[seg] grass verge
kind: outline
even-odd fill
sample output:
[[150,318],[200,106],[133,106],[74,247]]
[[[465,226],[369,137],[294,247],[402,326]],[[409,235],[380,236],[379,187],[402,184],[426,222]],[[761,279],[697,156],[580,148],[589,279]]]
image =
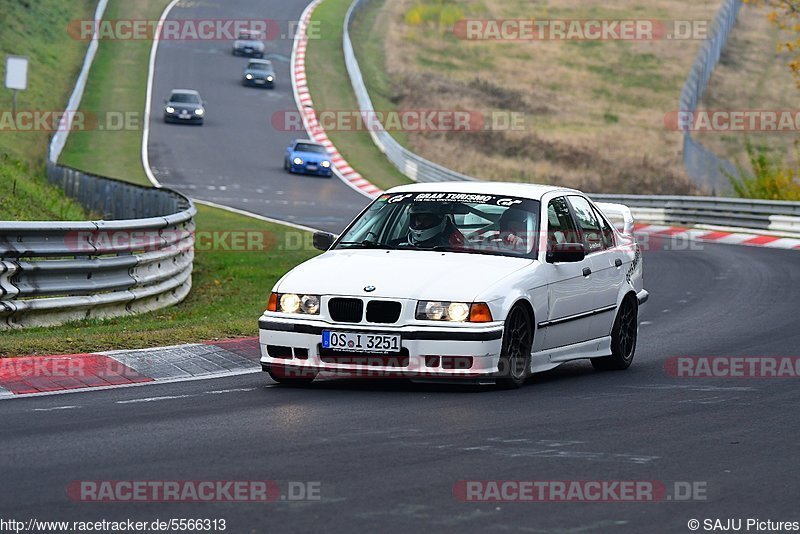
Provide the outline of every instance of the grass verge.
[[[309,87],[316,110],[358,110],[358,105],[346,70],[342,48],[342,25],[351,0],[326,0],[317,7],[312,16],[312,27],[320,27],[322,34],[321,39],[309,39],[306,56],[306,71]],[[368,131],[340,131],[328,130],[327,134],[338,150],[351,166],[369,181],[384,189],[411,181],[396,169],[376,147]],[[360,60],[367,64],[382,64],[373,62],[371,57],[365,57],[362,61],[359,55]],[[377,52],[381,47],[371,48],[369,52]]]
[[[35,2],[5,1],[0,9],[0,76],[5,77],[5,55],[27,55],[29,62],[27,89],[17,94],[17,112],[47,112],[62,111],[81,67],[87,43],[73,39],[67,32],[68,22],[78,19],[91,19],[96,5],[96,0],[77,0],[66,2],[59,0],[40,0]],[[44,160],[51,132],[40,129],[31,129],[19,114],[16,121],[12,115],[12,96],[9,90],[2,88],[0,92],[0,220],[78,220],[86,218],[86,214],[77,203],[65,197],[61,191],[47,182],[44,172]]]
[[[308,242],[306,233],[213,208],[198,205],[197,234],[206,243],[230,231],[265,236],[264,247],[255,246],[247,250],[224,250],[226,243],[196,249],[192,290],[186,300],[174,307],[135,316],[77,322],[55,327],[5,331],[0,336],[0,356],[103,351],[113,349],[138,348],[257,335],[257,318],[265,307],[269,290],[286,271],[315,254],[309,247],[283,246]],[[100,113],[110,110],[143,111],[150,42],[121,41],[111,45],[106,41],[101,44],[96,64],[91,73],[82,107],[87,113]],[[85,171],[104,174],[138,183],[148,183],[139,159],[141,131],[127,132],[90,131],[70,136],[63,160]],[[115,18],[157,18],[167,0],[110,0],[108,16]]]

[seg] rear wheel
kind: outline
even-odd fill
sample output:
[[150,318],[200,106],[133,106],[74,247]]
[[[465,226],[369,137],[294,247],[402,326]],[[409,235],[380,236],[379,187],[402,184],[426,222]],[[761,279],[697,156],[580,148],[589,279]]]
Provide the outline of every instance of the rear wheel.
[[508,314],[505,323],[501,352],[498,368],[498,377],[495,382],[501,389],[513,389],[521,387],[530,373],[531,355],[533,336],[530,314],[523,305],[515,305]]
[[628,297],[623,300],[611,331],[611,356],[590,359],[595,369],[600,371],[613,370],[624,370],[630,366],[634,358],[638,334],[638,304],[634,298]]
[[302,386],[307,385],[313,382],[317,375],[317,371],[306,370],[293,367],[288,367],[281,365],[275,365],[273,366],[264,366],[264,368],[273,380],[281,384],[289,386]]

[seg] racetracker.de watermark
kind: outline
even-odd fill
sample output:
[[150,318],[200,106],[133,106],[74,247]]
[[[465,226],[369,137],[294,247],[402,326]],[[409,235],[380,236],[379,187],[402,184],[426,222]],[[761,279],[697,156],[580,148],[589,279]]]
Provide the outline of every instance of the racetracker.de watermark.
[[121,41],[158,39],[172,41],[184,40],[195,41],[233,41],[244,38],[264,41],[287,40],[302,38],[313,40],[323,39],[322,21],[309,21],[300,35],[297,30],[301,27],[301,22],[294,20],[256,19],[191,19],[169,20],[135,19],[107,19],[101,20],[77,19],[69,22],[67,26],[67,34],[74,40],[90,40],[96,35],[99,40],[116,40]]
[[734,133],[739,132],[796,133],[800,132],[800,110],[794,109],[780,109],[776,110],[760,109],[744,109],[734,110],[721,110],[673,111],[666,114],[664,118],[664,125],[668,130],[677,131]]
[[616,502],[623,503],[677,501],[707,501],[707,483],[703,481],[680,481],[668,482],[657,480],[460,480],[453,487],[453,496],[458,500],[465,502]]
[[[473,110],[441,110],[418,110],[374,111],[365,112],[358,110],[308,110],[307,115],[307,122],[312,129],[321,128],[327,131],[375,131],[442,132],[511,131],[522,131],[526,129],[526,115],[521,112],[510,112],[500,111],[488,112]],[[273,128],[278,131],[306,132],[302,114],[295,110],[286,110],[273,113],[270,121]]]
[[109,503],[118,502],[240,502],[245,503],[287,501],[321,501],[321,481],[289,481],[284,483],[274,480],[74,480],[67,486],[67,495],[72,501]]
[[453,26],[453,34],[459,39],[471,41],[650,41],[673,40],[702,40],[707,38],[709,26],[708,20],[664,20],[642,19],[462,19]]
[[10,110],[0,110],[0,132],[45,132],[68,131],[137,131],[142,129],[143,121],[142,113],[134,111],[110,111],[98,113],[79,111],[49,110],[19,110],[15,113]]
[[674,356],[667,359],[664,366],[666,375],[677,378],[800,378],[800,357],[795,356]]

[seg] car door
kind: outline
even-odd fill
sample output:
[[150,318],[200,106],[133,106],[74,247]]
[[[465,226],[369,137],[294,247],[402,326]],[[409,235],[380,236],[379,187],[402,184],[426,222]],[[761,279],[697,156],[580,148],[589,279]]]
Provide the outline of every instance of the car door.
[[622,265],[621,253],[615,248],[614,235],[607,220],[586,197],[578,195],[569,195],[568,199],[577,223],[582,241],[587,251],[588,266],[591,272],[587,279],[592,296],[592,317],[589,328],[590,339],[600,338],[609,335],[613,323],[617,299],[622,281],[621,269]]
[[[582,262],[566,263],[544,263],[541,267],[546,274],[548,298],[548,316],[546,320],[540,320],[538,326],[544,333],[545,338],[542,349],[547,350],[562,347],[590,339],[591,310],[593,305],[593,294],[588,289],[587,278],[584,274],[584,269],[588,267],[588,260]],[[557,243],[579,242],[580,235],[570,210],[566,197],[560,196],[549,201],[546,210],[546,216],[543,226],[547,228],[547,247]]]

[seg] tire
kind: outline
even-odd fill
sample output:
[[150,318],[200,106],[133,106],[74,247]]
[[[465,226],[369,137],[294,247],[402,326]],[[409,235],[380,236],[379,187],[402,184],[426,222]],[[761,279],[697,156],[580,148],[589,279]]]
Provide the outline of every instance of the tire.
[[285,159],[284,162],[284,170],[288,172],[291,172],[288,159]]
[[298,370],[290,368],[288,371],[284,365],[278,365],[274,366],[264,366],[264,368],[273,380],[283,385],[297,387],[311,384],[315,379],[317,375],[317,371]]
[[501,353],[498,365],[498,375],[496,379],[496,385],[502,389],[516,389],[522,387],[530,374],[531,354],[533,339],[532,321],[528,311],[523,305],[516,305],[510,310],[506,319],[503,333]]
[[615,319],[611,334],[611,356],[590,359],[595,370],[601,371],[622,370],[629,368],[634,358],[638,333],[638,304],[634,297],[626,297],[622,303]]

